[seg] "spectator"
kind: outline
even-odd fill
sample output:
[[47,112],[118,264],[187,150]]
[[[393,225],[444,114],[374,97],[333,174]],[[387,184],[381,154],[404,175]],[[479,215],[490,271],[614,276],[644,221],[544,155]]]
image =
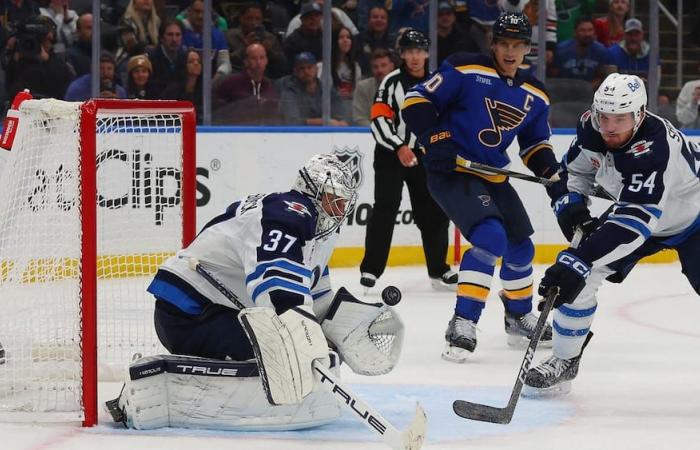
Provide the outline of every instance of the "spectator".
[[[320,81],[317,76],[317,59],[309,52],[302,52],[294,58],[294,66],[292,74],[279,80],[280,102],[280,108],[286,123],[292,125],[300,124],[305,125],[323,125],[322,114]],[[332,105],[331,112],[333,116],[330,120],[330,125],[337,126],[348,126],[348,122],[333,115],[334,111],[339,111],[337,94],[333,88],[332,95]]]
[[[216,10],[212,9],[212,20],[213,26],[219,29],[225,34],[228,30],[228,24],[227,19],[221,16]],[[184,0],[178,2],[180,8],[185,8],[174,17],[181,22],[187,21],[191,0]],[[234,21],[238,19],[238,15],[234,12],[233,16],[229,17],[230,20]],[[214,8],[216,4],[221,2],[215,1],[211,3],[213,8]]]
[[428,34],[429,22],[429,0],[394,0],[391,2],[390,17],[390,32],[395,36],[399,34],[399,30],[406,29],[414,29]]
[[557,40],[560,42],[573,38],[575,21],[581,16],[590,16],[594,11],[597,1],[595,0],[556,0],[557,20]]
[[382,79],[389,73],[395,69],[395,63],[389,50],[380,48],[373,51],[370,60],[372,77],[366,79],[360,80],[357,84],[354,92],[352,105],[353,109],[353,124],[360,126],[370,126],[370,113],[376,94],[377,89]]
[[153,4],[153,0],[130,0],[122,19],[122,24],[127,26],[135,31],[135,37],[138,43],[148,50],[155,48],[158,44],[158,32],[160,25],[160,19],[157,14]]
[[130,58],[135,56],[144,54],[147,52],[144,44],[137,39],[137,33],[136,29],[126,22],[122,22],[117,29],[117,35],[120,42],[115,55],[116,71],[117,78],[122,85],[126,85],[128,80],[127,71],[127,64]]
[[650,46],[648,42],[644,40],[644,34],[642,22],[639,19],[633,18],[625,21],[625,38],[621,41],[608,49],[610,60],[610,64],[613,65],[612,71],[627,74],[634,74],[647,81],[650,64]]
[[[182,22],[184,27],[183,44],[185,47],[197,49],[201,51],[203,47],[202,35],[204,16],[204,5],[202,0],[193,0],[187,11],[187,18]],[[212,25],[211,33],[212,57],[212,65],[214,72],[214,80],[217,81],[232,72],[231,66],[228,46],[223,32]]]
[[[342,103],[347,103],[347,110],[349,113],[352,97],[356,83],[362,77],[360,68],[357,58],[353,40],[350,30],[341,26],[338,30],[334,31],[332,37],[331,75],[333,81],[333,85],[337,91]],[[322,72],[322,63],[318,61],[318,75],[321,76]],[[348,115],[346,111],[343,115]]]
[[128,80],[127,85],[127,97],[133,99],[157,99],[158,97],[155,92],[153,85],[149,80],[153,71],[152,65],[147,56],[143,55],[133,56],[128,62],[127,67]]
[[438,8],[437,33],[438,64],[442,63],[442,61],[450,55],[459,51],[463,51],[479,53],[482,49],[456,22],[456,15],[453,7],[448,1],[440,1]]
[[267,75],[271,78],[276,79],[289,73],[288,64],[282,45],[275,35],[267,31],[263,25],[263,10],[261,5],[256,3],[250,3],[244,6],[239,17],[239,27],[229,30],[226,35],[231,55],[232,67],[239,70],[243,67],[247,48],[250,44],[259,43],[265,47],[268,57]]
[[[700,128],[700,119],[698,114],[700,106],[700,79],[685,82],[678,96],[676,106],[676,116],[681,127],[688,128]],[[700,73],[700,64],[697,69]]]
[[167,86],[185,75],[186,71],[186,52],[182,45],[184,27],[180,21],[172,19],[167,19],[161,23],[160,29],[159,46],[149,52],[149,59],[152,65],[153,69],[150,79],[153,85],[155,95],[159,96]]
[[609,7],[607,16],[595,19],[594,22],[595,32],[598,41],[606,47],[610,47],[624,38],[624,22],[628,19],[630,8],[630,0],[609,0]]
[[[340,8],[332,7],[333,25],[332,24],[334,30],[338,26],[343,25],[349,29],[354,36],[360,33],[354,23],[344,11]],[[300,14],[292,18],[287,28],[286,37],[288,37],[301,26],[301,17],[306,5],[315,3],[318,7],[318,11],[322,13],[323,4],[323,0],[310,0],[309,3],[302,5]]]
[[47,7],[40,7],[40,14],[47,17],[53,21],[56,27],[56,34],[54,46],[54,52],[58,54],[64,54],[67,48],[73,44],[77,27],[78,14],[73,10],[68,8],[68,0],[49,0]]
[[12,99],[16,93],[24,89],[30,89],[35,98],[62,98],[68,85],[74,77],[73,69],[53,52],[53,46],[55,35],[55,26],[52,20],[43,16],[38,16],[23,23],[32,30],[31,36],[21,35],[8,42],[9,47],[9,58],[6,71],[7,98]]
[[307,52],[313,55],[315,60],[322,60],[322,36],[321,25],[322,11],[321,6],[314,2],[303,4],[300,15],[301,26],[286,37],[284,41],[284,47],[287,59],[291,64],[298,53]]
[[165,88],[161,93],[162,99],[184,100],[191,101],[195,106],[198,125],[202,123],[202,63],[200,54],[195,49],[191,49],[186,52],[186,64],[182,71],[184,71],[182,75],[174,78]]
[[240,125],[271,125],[280,123],[279,110],[279,93],[269,78],[265,77],[265,73],[268,61],[265,47],[259,43],[254,43],[247,46],[244,62],[245,67],[241,73],[230,75],[219,84],[214,94],[216,103],[219,107],[215,118],[217,123]]
[[531,52],[525,57],[525,61],[533,67],[537,65],[539,47],[538,43],[539,35],[539,3],[545,3],[547,12],[545,42],[546,53],[545,60],[546,66],[550,66],[554,58],[554,51],[557,45],[557,17],[555,0],[530,0],[524,5],[523,12],[528,18],[532,26],[532,31]]
[[387,13],[387,24],[388,22],[388,8],[386,0],[358,0],[357,15],[357,22],[358,28],[360,33],[367,31],[370,19],[371,10],[378,7],[384,9]]
[[609,61],[607,49],[601,44],[595,41],[595,31],[591,17],[581,17],[576,21],[574,38],[558,44],[554,61],[554,65],[551,70],[552,77],[573,78],[591,81],[595,90],[604,77]]
[[368,22],[366,27],[357,37],[360,50],[359,61],[364,75],[370,74],[370,57],[376,49],[392,49],[394,40],[389,33],[389,14],[386,8],[382,6],[376,6],[369,9]]
[[89,12],[80,16],[76,22],[76,39],[73,45],[67,49],[66,55],[67,61],[72,67],[77,77],[81,76],[91,71],[92,49],[92,28],[93,16]]
[[491,0],[467,0],[467,9],[472,20],[484,27],[490,28],[495,22],[501,13],[501,9],[499,6],[499,2]]
[[[116,66],[114,58],[109,52],[103,51],[100,58],[100,98],[127,98],[126,90],[116,82]],[[69,85],[65,95],[65,101],[85,101],[91,98],[92,73],[88,73],[78,78]]]
[[9,1],[4,1],[0,10],[0,21],[3,28],[16,28],[17,24],[33,19],[41,13],[36,2],[32,0],[11,0]]

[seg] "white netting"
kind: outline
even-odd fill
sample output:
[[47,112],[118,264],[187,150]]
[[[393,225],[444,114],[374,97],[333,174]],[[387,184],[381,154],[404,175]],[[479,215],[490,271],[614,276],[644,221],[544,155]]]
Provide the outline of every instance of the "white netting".
[[[82,232],[80,200],[80,104],[48,100],[22,103],[19,128],[6,169],[0,177],[0,341],[6,352],[5,364],[0,364],[0,420],[22,420],[25,414],[33,420],[78,420],[82,419],[81,316],[81,238]],[[153,324],[153,298],[144,291],[160,263],[182,246],[181,174],[182,170],[182,123],[181,114],[98,111],[96,123],[97,203],[97,230],[87,231],[97,237],[97,328],[100,377],[119,375],[135,353],[146,355],[164,352],[155,335]]]

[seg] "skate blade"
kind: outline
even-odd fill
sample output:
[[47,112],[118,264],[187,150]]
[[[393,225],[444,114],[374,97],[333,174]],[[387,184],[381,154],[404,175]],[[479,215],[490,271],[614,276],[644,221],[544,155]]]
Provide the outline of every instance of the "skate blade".
[[[520,334],[515,335],[507,334],[507,345],[514,349],[523,350],[529,346],[530,340],[526,336],[518,335]],[[552,348],[552,340],[548,340],[546,341],[540,340],[538,344],[538,348]]]
[[547,388],[538,388],[526,385],[523,387],[522,396],[528,398],[550,398],[565,395],[571,392],[571,381],[569,380]]
[[455,363],[460,364],[467,362],[472,356],[473,352],[465,349],[453,346],[446,342],[445,348],[443,351],[441,356],[444,360]]

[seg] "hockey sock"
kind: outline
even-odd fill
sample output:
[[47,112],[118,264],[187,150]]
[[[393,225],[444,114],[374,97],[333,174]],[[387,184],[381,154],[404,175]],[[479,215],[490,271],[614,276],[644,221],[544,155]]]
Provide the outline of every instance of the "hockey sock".
[[459,280],[455,313],[459,316],[474,322],[478,322],[488,296],[496,262],[503,253],[506,245],[506,233],[500,221],[494,218],[488,218],[473,227],[467,238],[472,243],[473,247],[463,255],[460,265]]
[[520,316],[527,314],[532,310],[533,277],[532,260],[534,256],[534,247],[531,240],[528,238],[516,244],[508,243],[503,259],[499,275],[502,282],[503,290],[502,298],[506,311],[513,315]]

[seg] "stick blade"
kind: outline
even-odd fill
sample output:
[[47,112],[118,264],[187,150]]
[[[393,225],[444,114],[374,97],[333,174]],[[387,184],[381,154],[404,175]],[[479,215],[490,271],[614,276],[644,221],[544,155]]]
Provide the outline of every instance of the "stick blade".
[[462,400],[455,400],[453,403],[453,410],[458,416],[472,420],[474,420],[499,424],[507,424],[511,422],[514,410],[507,408],[499,408],[470,402]]
[[425,441],[427,430],[427,417],[425,411],[419,403],[416,403],[416,413],[408,429],[402,433],[403,437],[403,447],[395,450],[420,450]]

